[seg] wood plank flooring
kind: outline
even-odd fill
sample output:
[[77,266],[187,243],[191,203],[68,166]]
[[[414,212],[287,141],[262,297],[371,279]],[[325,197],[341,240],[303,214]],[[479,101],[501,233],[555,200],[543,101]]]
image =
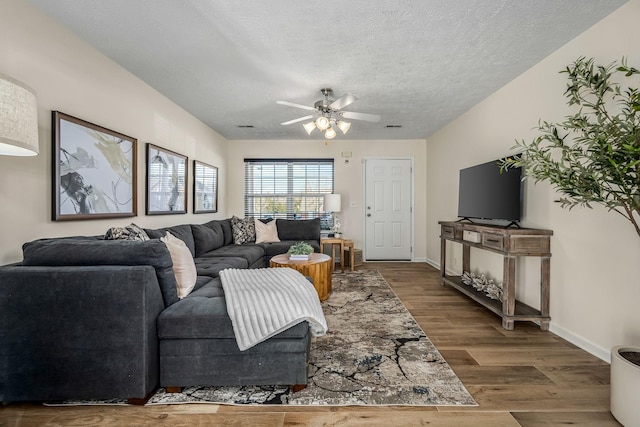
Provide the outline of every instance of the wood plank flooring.
[[390,263],[367,263],[360,268],[378,269],[413,315],[465,385],[480,406],[474,407],[322,407],[226,406],[200,404],[139,407],[126,406],[46,407],[35,404],[11,404],[0,407],[0,426],[141,426],[193,426],[197,425],[271,427],[312,426],[418,426],[425,425],[450,426],[555,426],[574,425],[603,427],[619,425],[609,411],[609,365],[551,333],[540,331],[536,325],[526,322],[516,322],[515,331],[502,330],[500,319],[453,289],[439,286],[438,271],[426,263]]

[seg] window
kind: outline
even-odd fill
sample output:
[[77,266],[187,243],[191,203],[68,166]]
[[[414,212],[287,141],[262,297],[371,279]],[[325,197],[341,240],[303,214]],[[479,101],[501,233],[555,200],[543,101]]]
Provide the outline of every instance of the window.
[[323,218],[323,228],[325,228],[325,213],[323,209],[323,198],[324,194],[333,192],[334,182],[334,164],[333,159],[245,159],[245,217],[296,219],[310,219],[318,217]]

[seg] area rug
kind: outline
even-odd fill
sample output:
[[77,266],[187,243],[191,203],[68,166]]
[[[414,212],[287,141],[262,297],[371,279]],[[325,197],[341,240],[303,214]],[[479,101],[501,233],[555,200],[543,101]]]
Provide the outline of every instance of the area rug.
[[291,393],[287,387],[197,387],[185,388],[182,393],[166,393],[162,390],[155,394],[148,404],[163,404],[187,402],[210,402],[240,404],[337,405],[420,405],[439,406],[476,404],[461,382],[381,275],[375,270],[362,270],[354,272],[338,273],[333,275],[331,296],[322,304],[330,331],[324,336],[312,340],[309,370],[309,385],[302,391]]
[[[428,406],[477,405],[464,386],[384,279],[376,270],[361,270],[356,272],[334,273],[331,296],[322,304],[329,328],[327,335],[312,339],[309,368],[309,384],[304,390],[293,393],[286,387],[279,386],[259,387],[187,387],[180,393],[167,393],[161,388],[150,400],[147,405],[193,403],[244,404],[323,405],[385,405]],[[121,402],[76,402],[76,404],[117,404]]]

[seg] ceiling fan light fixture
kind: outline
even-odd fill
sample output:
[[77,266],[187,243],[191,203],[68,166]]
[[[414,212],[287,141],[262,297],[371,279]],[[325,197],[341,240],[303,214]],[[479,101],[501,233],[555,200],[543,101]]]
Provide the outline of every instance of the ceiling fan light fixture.
[[331,127],[329,127],[325,132],[325,138],[330,139],[331,139],[335,138],[336,134],[335,130]]
[[316,128],[316,123],[313,121],[303,124],[303,126],[306,132],[310,135]]
[[342,131],[343,134],[345,134],[349,131],[351,124],[350,122],[346,122],[341,120],[338,120],[336,124],[338,128]]
[[322,131],[324,131],[330,127],[330,121],[329,117],[321,116],[316,119],[315,123],[316,127]]

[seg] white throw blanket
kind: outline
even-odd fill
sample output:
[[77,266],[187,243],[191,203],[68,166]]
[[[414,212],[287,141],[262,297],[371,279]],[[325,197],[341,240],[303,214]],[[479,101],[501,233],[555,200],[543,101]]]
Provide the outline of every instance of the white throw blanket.
[[263,268],[261,269],[226,269],[221,271],[220,276],[225,295],[227,310],[232,322],[239,350],[243,351],[303,321],[309,321],[311,334],[318,337],[326,333],[327,325],[317,293],[312,284],[298,271],[288,268]]

